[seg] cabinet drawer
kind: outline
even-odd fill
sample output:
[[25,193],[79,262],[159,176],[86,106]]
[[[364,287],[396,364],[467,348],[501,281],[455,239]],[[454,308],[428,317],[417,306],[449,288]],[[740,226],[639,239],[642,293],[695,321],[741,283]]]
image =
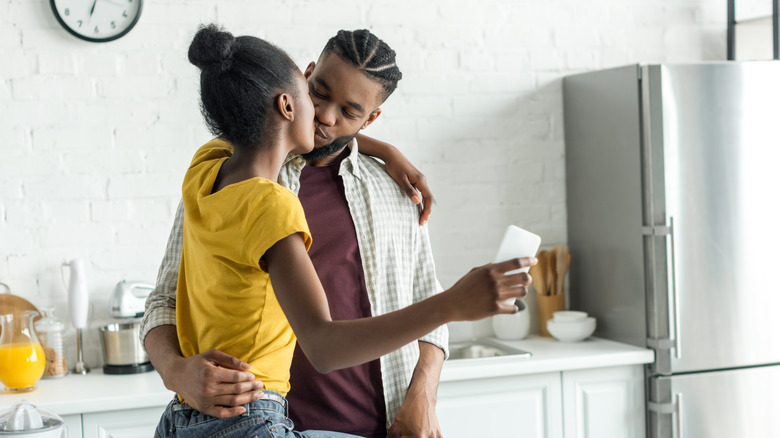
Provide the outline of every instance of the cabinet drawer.
[[[135,409],[88,414],[82,414],[83,438],[127,438],[152,437],[165,407],[159,407]],[[69,436],[74,437],[79,436],[72,434]]]

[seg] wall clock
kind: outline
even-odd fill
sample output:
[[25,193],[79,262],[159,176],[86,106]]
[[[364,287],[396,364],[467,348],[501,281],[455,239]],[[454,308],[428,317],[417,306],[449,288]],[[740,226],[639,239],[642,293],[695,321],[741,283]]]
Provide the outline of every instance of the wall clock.
[[57,20],[68,32],[81,39],[92,42],[106,42],[115,40],[127,34],[136,25],[141,13],[143,0],[49,0],[52,10]]

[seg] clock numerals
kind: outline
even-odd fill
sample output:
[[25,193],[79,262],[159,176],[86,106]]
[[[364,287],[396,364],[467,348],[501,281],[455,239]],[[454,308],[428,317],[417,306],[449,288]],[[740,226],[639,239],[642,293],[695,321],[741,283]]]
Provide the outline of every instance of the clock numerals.
[[104,3],[96,0],[42,0],[49,3],[57,21],[71,34],[86,41],[101,43],[115,40],[127,34],[137,24],[145,0],[110,0]]

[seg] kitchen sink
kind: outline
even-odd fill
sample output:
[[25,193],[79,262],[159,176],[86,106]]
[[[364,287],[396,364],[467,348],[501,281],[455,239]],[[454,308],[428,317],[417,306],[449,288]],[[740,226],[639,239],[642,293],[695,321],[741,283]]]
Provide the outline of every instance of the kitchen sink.
[[454,342],[449,344],[450,354],[449,360],[470,359],[511,356],[530,357],[532,353],[504,345],[485,339],[479,339],[477,340]]

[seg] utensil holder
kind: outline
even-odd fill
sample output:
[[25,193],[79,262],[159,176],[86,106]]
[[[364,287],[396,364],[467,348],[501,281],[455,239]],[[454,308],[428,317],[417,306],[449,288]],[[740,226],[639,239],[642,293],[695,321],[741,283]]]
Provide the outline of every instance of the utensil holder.
[[547,324],[548,320],[553,319],[553,312],[564,310],[565,308],[565,298],[563,294],[550,295],[552,296],[542,295],[537,295],[537,310],[539,333],[540,336],[551,337],[551,335],[547,329]]

